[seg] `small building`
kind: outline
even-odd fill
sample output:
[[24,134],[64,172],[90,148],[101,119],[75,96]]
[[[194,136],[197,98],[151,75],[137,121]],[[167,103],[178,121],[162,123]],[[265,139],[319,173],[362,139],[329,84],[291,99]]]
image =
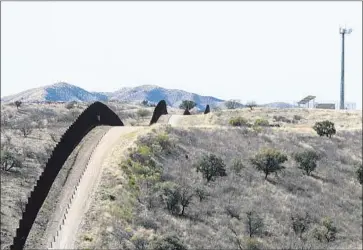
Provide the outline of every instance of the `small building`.
[[315,108],[320,109],[332,109],[334,110],[336,106],[334,103],[317,103],[315,106]]

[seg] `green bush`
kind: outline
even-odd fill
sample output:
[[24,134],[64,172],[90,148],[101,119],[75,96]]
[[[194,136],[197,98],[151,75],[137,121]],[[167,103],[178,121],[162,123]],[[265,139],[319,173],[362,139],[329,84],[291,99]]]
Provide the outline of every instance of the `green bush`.
[[328,217],[325,217],[322,221],[321,223],[322,225],[314,229],[313,234],[314,238],[315,238],[321,242],[330,242],[335,241],[336,237],[337,229],[333,224],[332,220]]
[[269,126],[269,122],[267,120],[263,119],[257,119],[256,121],[255,119],[254,125],[257,126]]
[[311,172],[315,170],[317,166],[317,162],[320,158],[318,154],[315,151],[311,150],[307,150],[305,151],[294,154],[294,158],[297,163],[299,164],[298,167],[299,168],[305,171],[305,173],[309,176],[310,176]]
[[9,171],[14,168],[20,168],[23,166],[20,157],[9,151],[5,150],[1,150],[1,169],[5,171]]
[[257,168],[257,170],[261,171],[265,173],[265,179],[267,179],[267,176],[271,173],[275,172],[276,173],[279,171],[283,170],[285,167],[280,164],[284,163],[287,160],[287,156],[274,149],[262,149],[260,152],[255,155],[255,157],[250,159],[251,163]]
[[324,135],[330,138],[331,138],[332,135],[336,134],[336,130],[333,123],[327,120],[326,121],[318,122],[317,121],[313,127],[313,128],[317,133],[320,136],[324,136]]
[[229,122],[230,125],[235,126],[247,126],[249,125],[247,120],[245,118],[241,117],[233,117],[235,118],[231,118]]
[[184,244],[179,238],[176,234],[170,234],[165,236],[159,237],[151,242],[150,246],[150,250],[187,250],[187,248]]
[[222,159],[214,154],[209,154],[211,155],[204,155],[202,158],[196,165],[197,172],[201,172],[203,176],[207,181],[208,182],[210,181],[214,181],[216,177],[221,176],[226,176],[226,166]]

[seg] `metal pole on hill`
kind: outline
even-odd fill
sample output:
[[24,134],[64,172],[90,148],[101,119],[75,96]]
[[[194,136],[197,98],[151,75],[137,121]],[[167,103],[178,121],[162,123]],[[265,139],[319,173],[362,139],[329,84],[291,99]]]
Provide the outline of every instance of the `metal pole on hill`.
[[341,63],[341,78],[340,95],[340,110],[345,109],[344,106],[345,106],[344,103],[344,48],[345,34],[350,34],[352,31],[352,29],[340,28],[340,30],[339,31],[342,36],[342,46]]

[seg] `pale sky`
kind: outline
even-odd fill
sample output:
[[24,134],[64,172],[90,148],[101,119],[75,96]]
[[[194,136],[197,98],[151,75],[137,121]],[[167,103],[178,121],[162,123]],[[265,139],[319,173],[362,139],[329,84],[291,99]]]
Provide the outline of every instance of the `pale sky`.
[[341,56],[341,39],[338,28],[345,25],[354,31],[346,37],[345,102],[357,102],[357,109],[362,109],[362,2],[178,2],[170,2],[1,2],[1,96],[14,94],[27,89],[52,84],[61,80],[76,85],[89,91],[114,91],[124,87],[152,84],[167,88],[174,88],[225,99],[240,99],[243,103],[252,100],[261,103],[280,101],[297,101],[308,95],[316,95],[318,101],[339,101]]

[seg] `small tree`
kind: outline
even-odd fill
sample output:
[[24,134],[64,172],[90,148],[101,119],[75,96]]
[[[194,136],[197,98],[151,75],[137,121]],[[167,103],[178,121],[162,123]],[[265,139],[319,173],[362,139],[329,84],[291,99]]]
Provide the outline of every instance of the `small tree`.
[[292,224],[291,225],[295,234],[299,236],[300,239],[302,239],[303,235],[303,233],[307,232],[311,221],[310,215],[307,213],[306,212],[305,216],[298,215],[293,215],[291,216],[291,220]]
[[222,159],[214,154],[209,154],[211,155],[204,155],[201,160],[197,163],[196,168],[197,172],[201,172],[203,176],[207,181],[208,182],[215,180],[216,177],[221,176],[226,176],[226,166]]
[[188,109],[188,110],[192,109],[197,105],[194,101],[188,100],[183,100],[181,104],[179,106],[180,109]]
[[267,179],[267,176],[271,173],[275,172],[276,173],[279,171],[283,170],[285,167],[280,164],[284,163],[287,159],[287,156],[274,149],[263,149],[257,154],[256,154],[254,158],[250,159],[251,163],[258,169],[256,170],[263,171],[265,174],[265,179]]
[[32,133],[33,128],[30,121],[27,120],[23,120],[19,126],[19,129],[21,133],[22,133],[25,138]]
[[10,171],[11,169],[15,167],[19,168],[22,167],[22,161],[17,156],[10,152],[5,150],[2,150],[1,153],[1,166],[2,170],[6,171]]
[[324,135],[330,138],[331,138],[332,135],[336,134],[336,130],[334,126],[334,123],[327,120],[326,121],[318,122],[317,121],[313,127],[313,128],[317,133],[320,136],[324,136]]
[[317,162],[320,158],[318,154],[315,151],[311,150],[308,150],[294,154],[294,158],[297,163],[299,164],[298,167],[300,169],[304,170],[307,175],[310,176],[311,172],[315,170],[317,166]]
[[225,107],[226,105],[227,109],[235,109],[242,106],[243,105],[236,100],[229,100],[225,102]]
[[22,102],[20,101],[15,101],[14,103],[18,111],[19,108],[22,104]]
[[258,105],[253,101],[246,103],[246,106],[250,108],[250,110],[254,110],[252,109]]
[[253,211],[249,211],[245,214],[247,215],[246,226],[247,231],[249,235],[249,237],[253,237],[253,236],[262,234],[262,230],[264,226],[263,221],[261,217],[259,217],[257,213]]
[[191,188],[188,186],[183,186],[181,187],[180,188],[180,204],[182,208],[181,213],[180,215],[184,216],[185,208],[187,208],[190,204],[194,195]]

